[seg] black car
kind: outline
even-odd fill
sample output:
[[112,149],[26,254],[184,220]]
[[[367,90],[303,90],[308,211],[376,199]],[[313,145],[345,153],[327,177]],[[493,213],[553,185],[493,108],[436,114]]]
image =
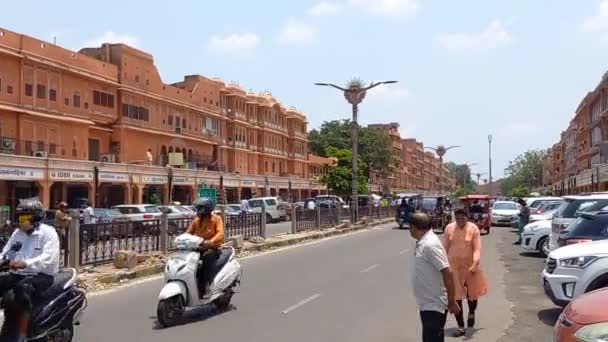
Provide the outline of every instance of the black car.
[[568,230],[561,231],[558,241],[559,246],[562,246],[591,241],[608,239],[608,212],[597,212],[593,213],[581,213],[575,221],[569,225]]

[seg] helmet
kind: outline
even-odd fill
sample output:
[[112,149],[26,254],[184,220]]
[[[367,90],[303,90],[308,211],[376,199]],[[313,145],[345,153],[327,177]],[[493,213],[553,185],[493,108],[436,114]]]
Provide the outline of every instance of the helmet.
[[199,198],[194,202],[194,206],[196,210],[197,216],[201,217],[202,216],[207,216],[211,214],[213,210],[214,206],[211,200],[207,198]]

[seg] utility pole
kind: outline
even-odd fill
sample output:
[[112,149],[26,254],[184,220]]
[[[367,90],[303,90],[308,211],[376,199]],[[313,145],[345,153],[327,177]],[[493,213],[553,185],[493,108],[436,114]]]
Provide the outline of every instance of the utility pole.
[[489,193],[491,196],[493,193],[492,172],[492,140],[493,138],[491,134],[489,136],[488,134],[489,152],[489,183],[488,187]]

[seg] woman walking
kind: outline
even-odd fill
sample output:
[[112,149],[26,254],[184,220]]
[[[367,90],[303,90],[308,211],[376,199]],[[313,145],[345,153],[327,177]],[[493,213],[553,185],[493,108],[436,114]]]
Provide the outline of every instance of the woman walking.
[[468,221],[466,212],[462,209],[457,209],[455,212],[455,222],[448,224],[446,228],[443,243],[448,256],[449,262],[454,274],[456,292],[455,297],[461,309],[460,313],[455,315],[458,325],[458,330],[454,333],[454,337],[460,337],[465,335],[466,331],[463,314],[463,302],[466,298],[468,304],[467,327],[472,329],[475,325],[475,314],[477,307],[479,298],[485,295],[488,290],[486,280],[480,267],[481,247],[480,230],[475,224]]

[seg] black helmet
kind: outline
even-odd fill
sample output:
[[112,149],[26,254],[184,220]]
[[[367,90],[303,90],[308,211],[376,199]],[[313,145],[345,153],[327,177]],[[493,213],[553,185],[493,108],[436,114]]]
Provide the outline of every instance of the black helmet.
[[212,213],[214,206],[211,200],[207,198],[198,198],[194,203],[195,211],[196,209],[197,216],[202,217],[210,215]]

